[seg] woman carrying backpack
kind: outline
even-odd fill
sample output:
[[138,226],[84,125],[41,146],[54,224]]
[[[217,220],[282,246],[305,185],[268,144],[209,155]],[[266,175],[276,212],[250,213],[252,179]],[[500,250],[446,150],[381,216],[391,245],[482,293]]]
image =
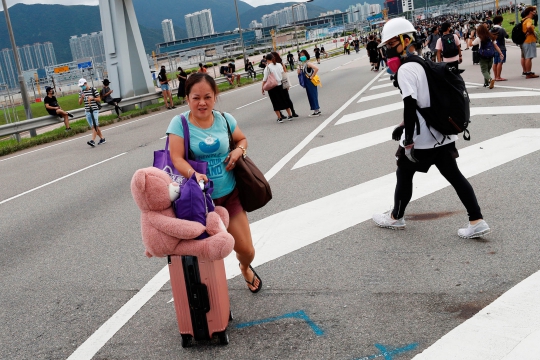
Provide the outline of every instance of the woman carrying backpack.
[[491,33],[485,24],[481,24],[476,30],[477,38],[473,41],[472,45],[480,45],[478,52],[479,52],[480,58],[479,62],[481,71],[484,78],[484,87],[489,87],[491,90],[494,86],[495,80],[491,78],[491,69],[493,65],[493,60],[496,51],[499,55],[499,59],[504,60],[504,55],[496,43],[497,35]]

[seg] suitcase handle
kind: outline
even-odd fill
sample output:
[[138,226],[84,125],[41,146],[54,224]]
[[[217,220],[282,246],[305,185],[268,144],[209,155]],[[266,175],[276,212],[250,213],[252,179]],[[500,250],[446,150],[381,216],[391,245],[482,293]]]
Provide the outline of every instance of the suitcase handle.
[[207,286],[204,284],[195,284],[190,287],[189,295],[191,298],[189,302],[191,310],[198,312],[202,312],[207,313],[210,311],[210,305]]

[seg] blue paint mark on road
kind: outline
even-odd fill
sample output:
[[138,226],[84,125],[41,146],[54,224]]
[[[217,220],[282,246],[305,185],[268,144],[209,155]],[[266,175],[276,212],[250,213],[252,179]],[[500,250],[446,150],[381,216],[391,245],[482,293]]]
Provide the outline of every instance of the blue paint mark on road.
[[306,322],[311,328],[318,337],[324,335],[324,331],[315,324],[303,310],[299,311],[290,313],[275,317],[258,320],[250,322],[242,323],[235,326],[238,329],[249,327],[266,323],[277,321],[282,319],[291,318],[295,318],[300,319]]
[[400,348],[390,349],[381,344],[377,344],[373,345],[380,351],[380,353],[355,359],[353,360],[370,360],[383,357],[386,360],[394,360],[394,355],[400,355],[406,352],[414,350],[418,345],[418,343],[412,343],[408,345]]

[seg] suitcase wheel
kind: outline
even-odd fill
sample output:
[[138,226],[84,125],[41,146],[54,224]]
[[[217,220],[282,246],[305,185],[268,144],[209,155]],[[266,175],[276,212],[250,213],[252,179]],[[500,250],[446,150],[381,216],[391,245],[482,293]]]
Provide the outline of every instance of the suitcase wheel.
[[187,348],[192,346],[193,344],[193,338],[191,335],[187,335],[181,334],[181,344],[183,348]]
[[226,329],[225,331],[217,333],[219,341],[221,345],[228,345],[229,343],[229,339]]
[[234,320],[232,311],[230,311],[229,314],[229,321],[233,321]]

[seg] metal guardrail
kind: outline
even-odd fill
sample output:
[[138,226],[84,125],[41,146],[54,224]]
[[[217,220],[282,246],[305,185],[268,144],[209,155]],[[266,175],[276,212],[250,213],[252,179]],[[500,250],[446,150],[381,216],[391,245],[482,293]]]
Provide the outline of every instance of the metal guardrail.
[[[0,127],[0,137],[7,136],[41,128],[59,123],[63,123],[63,120],[57,116],[48,115],[46,116],[40,117],[13,123],[2,125]],[[121,104],[123,107],[127,106],[140,105],[145,102],[156,100],[162,97],[161,91],[158,91],[153,94],[146,94],[124,99],[122,100]],[[85,117],[85,111],[83,107],[78,109],[70,110],[70,113],[74,115],[74,119],[81,119]],[[216,84],[228,83],[227,77],[221,76],[215,79]],[[111,110],[113,107],[105,103],[100,111],[101,112]],[[329,55],[333,55],[333,53],[343,51],[339,48],[328,51]],[[243,77],[249,74],[245,71],[234,74]],[[255,69],[255,73],[257,74],[258,69]],[[172,92],[178,89],[171,89]]]
[[[44,127],[61,123],[63,123],[63,120],[57,116],[48,115],[41,117],[35,118],[13,123],[7,124],[0,126],[0,136],[6,136]],[[122,106],[128,106],[139,105],[145,102],[156,100],[161,97],[161,91],[151,94],[146,94],[133,97],[122,100]],[[70,110],[70,113],[74,115],[74,119],[80,119],[85,117],[85,111],[83,107],[79,109]],[[100,112],[108,111],[109,110],[114,108],[107,104],[104,104]]]

